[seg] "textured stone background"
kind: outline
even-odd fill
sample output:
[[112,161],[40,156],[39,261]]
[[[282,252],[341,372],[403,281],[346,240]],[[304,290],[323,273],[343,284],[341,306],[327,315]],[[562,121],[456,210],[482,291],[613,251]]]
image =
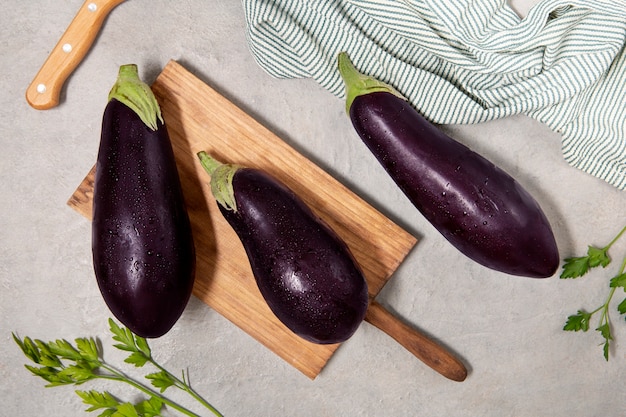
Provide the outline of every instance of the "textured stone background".
[[[603,360],[598,334],[574,334],[561,331],[566,315],[602,304],[608,291],[607,280],[618,265],[579,281],[535,280],[506,276],[476,265],[461,256],[420,216],[362,146],[345,116],[343,103],[309,80],[274,80],[254,63],[246,45],[243,9],[238,1],[163,0],[134,0],[123,3],[112,12],[89,55],[67,82],[59,107],[43,112],[30,108],[24,98],[25,89],[81,5],[81,0],[42,0],[22,2],[3,0],[0,21],[0,115],[0,381],[1,415],[17,417],[83,415],[84,406],[71,387],[48,389],[22,367],[26,360],[10,338],[12,331],[44,340],[98,335],[104,342],[106,358],[115,361],[123,359],[110,347],[106,319],[110,315],[100,296],[92,273],[89,223],[66,206],[67,199],[96,160],[101,118],[108,93],[120,64],[137,63],[145,80],[151,83],[169,59],[175,59],[415,235],[421,240],[377,299],[401,317],[458,352],[471,371],[465,383],[450,382],[421,363],[383,333],[366,323],[338,350],[320,376],[312,382],[197,299],[193,299],[175,329],[152,344],[156,357],[172,370],[187,368],[196,389],[227,416],[544,416],[559,417],[624,416],[623,382],[626,378],[626,322],[614,320],[615,343],[610,363]],[[482,153],[516,177],[537,198],[552,223],[563,256],[583,254],[588,244],[605,245],[624,224],[626,194],[567,165],[561,157],[559,136],[538,123],[522,116],[480,125],[445,127],[452,136]],[[96,383],[80,389],[106,389],[121,395],[128,391],[125,387]],[[522,15],[539,0],[518,0],[510,3]],[[626,240],[614,248],[615,257],[626,251]]]

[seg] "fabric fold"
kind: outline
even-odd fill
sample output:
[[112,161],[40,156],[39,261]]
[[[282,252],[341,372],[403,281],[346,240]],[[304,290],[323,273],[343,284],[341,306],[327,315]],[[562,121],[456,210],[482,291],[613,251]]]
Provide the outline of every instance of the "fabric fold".
[[338,52],[347,51],[359,70],[393,85],[427,118],[436,124],[459,124],[478,123],[518,114],[525,114],[547,125],[562,136],[562,155],[568,163],[623,190],[626,184],[626,1],[582,0],[545,0],[539,3],[522,19],[502,0],[457,0],[453,1],[421,0],[242,0],[247,22],[247,36],[250,49],[258,64],[272,76],[280,78],[311,78],[337,97],[344,97],[343,83],[335,66]]

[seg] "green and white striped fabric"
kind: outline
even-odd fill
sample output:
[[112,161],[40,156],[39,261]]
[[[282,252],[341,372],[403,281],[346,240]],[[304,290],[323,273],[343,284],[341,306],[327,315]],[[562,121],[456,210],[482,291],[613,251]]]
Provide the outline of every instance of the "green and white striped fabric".
[[283,78],[310,77],[339,98],[344,96],[343,83],[336,68],[336,56],[341,51],[347,51],[358,69],[395,86],[427,119],[440,124],[477,123],[516,114],[525,114],[544,123],[562,135],[562,149],[565,160],[575,167],[596,176],[621,189],[626,187],[626,0],[544,0],[532,8],[523,20],[502,0],[242,0],[246,14],[248,42],[255,59],[270,75]]

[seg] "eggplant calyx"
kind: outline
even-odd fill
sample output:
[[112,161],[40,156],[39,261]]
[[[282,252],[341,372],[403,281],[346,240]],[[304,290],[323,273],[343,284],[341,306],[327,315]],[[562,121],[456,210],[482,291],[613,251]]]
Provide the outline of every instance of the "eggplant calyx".
[[367,94],[377,92],[385,92],[390,93],[402,99],[406,100],[406,98],[394,88],[390,85],[383,82],[372,77],[359,72],[353,64],[347,52],[341,52],[338,56],[338,69],[343,80],[346,86],[346,111],[349,113],[352,103],[356,97]]
[[212,193],[218,203],[227,210],[237,211],[237,207],[232,183],[234,175],[240,167],[236,165],[224,164],[218,161],[209,155],[205,151],[201,151],[196,154],[200,160],[201,164],[205,170],[211,177],[210,184]]
[[127,64],[120,66],[117,80],[110,92],[108,98],[110,102],[114,98],[132,109],[149,128],[157,131],[158,127],[157,119],[164,123],[159,105],[154,94],[148,85],[139,78],[137,65],[133,64]]

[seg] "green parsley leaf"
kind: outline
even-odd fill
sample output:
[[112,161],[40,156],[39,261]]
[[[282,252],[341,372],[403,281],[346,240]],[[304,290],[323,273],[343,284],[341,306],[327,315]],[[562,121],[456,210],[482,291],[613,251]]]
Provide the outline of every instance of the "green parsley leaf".
[[611,329],[610,331],[610,326],[607,322],[596,328],[597,331],[601,333],[602,337],[607,340],[612,340]]
[[626,273],[623,273],[616,276],[610,280],[610,287],[613,288],[625,288],[626,290]]
[[160,389],[161,394],[168,388],[176,384],[175,382],[167,372],[162,371],[160,372],[154,373],[146,375],[147,379],[151,380],[152,385]]
[[598,327],[596,330],[601,333],[602,336],[605,340],[603,348],[603,351],[605,359],[607,362],[609,359],[609,349],[610,341],[613,340],[611,332],[609,323],[605,321],[605,323]]
[[113,340],[120,342],[119,344],[115,344],[114,347],[118,348],[118,349],[127,351],[134,352],[138,351],[133,333],[129,329],[120,327],[111,319],[109,319],[110,330],[113,334]]
[[40,358],[40,352],[36,344],[29,337],[25,337],[23,341],[19,338],[13,333],[14,340],[18,345],[24,354],[33,362],[39,364]]
[[55,368],[38,368],[36,371],[34,367],[28,368],[33,374],[39,376],[45,380],[49,382],[45,387],[53,387],[66,385],[75,384],[75,380],[66,374],[62,374],[60,370]]
[[561,279],[573,278],[577,278],[583,276],[588,272],[589,268],[589,256],[584,256],[582,257],[574,257],[566,258],[563,266],[563,270],[560,276]]
[[115,413],[110,416],[112,417],[141,417],[138,412],[134,405],[130,403],[121,403],[117,408]]
[[76,393],[82,399],[84,403],[91,406],[85,410],[88,412],[90,412],[101,409],[114,409],[119,405],[119,401],[107,392],[99,392],[94,390],[86,391],[81,391],[77,390]]
[[100,354],[96,341],[92,338],[80,338],[75,340],[77,348],[80,353],[82,358],[89,361],[98,361]]
[[52,352],[48,345],[40,340],[34,340],[34,343],[38,351],[39,359],[37,363],[44,366],[53,367],[58,367],[62,366],[61,360],[59,359],[57,355]]
[[593,246],[589,246],[588,249],[589,267],[592,268],[599,266],[606,267],[611,261],[607,253],[609,248],[608,247],[602,248],[598,248]]
[[160,416],[161,411],[163,407],[163,403],[158,397],[153,397],[148,400],[143,401],[137,404],[135,407],[140,414],[145,417],[156,417]]
[[62,369],[57,375],[62,378],[66,378],[72,380],[75,384],[80,384],[95,377],[93,370],[87,367],[83,367],[78,365],[73,365]]
[[[605,341],[603,349],[605,359],[608,361],[610,342],[612,338],[610,326],[609,312],[612,299],[616,292],[616,288],[623,288],[626,292],[626,258],[625,256],[617,273],[609,282],[609,294],[603,304],[589,313],[579,310],[576,315],[569,316],[563,329],[567,331],[588,331],[591,317],[596,313],[601,312],[600,323],[596,330],[600,332]],[[611,247],[626,233],[626,225],[607,245],[602,248],[594,246],[588,246],[587,255],[582,257],[577,257],[565,258],[561,278],[575,278],[586,274],[590,268],[594,268],[600,266],[605,267],[609,265],[611,261],[608,252]],[[618,305],[617,309],[620,314],[626,314],[626,298]]]
[[102,393],[95,391],[75,391],[89,407],[88,411],[100,411],[99,417],[158,417],[163,407],[167,406],[189,417],[200,417],[193,412],[162,395],[167,388],[173,386],[187,393],[218,417],[223,415],[194,391],[186,382],[178,379],[154,360],[147,340],[134,334],[128,329],[117,325],[113,320],[109,320],[110,329],[116,342],[115,348],[131,352],[130,356],[124,361],[139,367],[149,362],[160,371],[146,376],[153,386],[160,389],[160,394],[148,385],[128,377],[122,372],[104,361],[98,342],[95,338],[75,338],[76,346],[62,339],[47,343],[29,338],[20,339],[14,332],[12,337],[26,357],[39,366],[25,365],[26,369],[47,382],[46,388],[64,385],[79,385],[94,379],[102,379],[127,383],[150,397],[136,404],[121,402],[106,392]]
[[48,345],[39,340],[35,340],[34,343],[38,352],[39,357],[37,363],[44,366],[49,367],[57,368],[62,366],[62,363],[58,356],[54,354],[48,346]]
[[146,357],[150,358],[151,356],[151,351],[146,339],[142,337],[138,336],[135,335],[135,337],[136,345],[140,352],[142,352]]
[[25,365],[25,368],[29,370],[33,375],[40,377],[51,384],[46,385],[48,386],[59,385],[72,384],[74,381],[68,381],[64,382],[58,375],[59,371],[55,368],[47,367],[36,367],[29,365]]
[[90,391],[76,391],[76,394],[82,398],[84,403],[91,406],[84,411],[90,412],[98,410],[105,410],[99,416],[127,416],[154,417],[158,417],[163,407],[163,402],[159,398],[155,397],[140,402],[134,405],[130,403],[121,403],[108,392],[100,392],[92,390]]
[[569,316],[563,330],[570,331],[581,331],[586,332],[589,328],[589,324],[592,314],[586,312],[582,310],[578,310],[577,314]]
[[57,340],[53,342],[50,342],[47,344],[51,352],[61,358],[70,360],[75,361],[82,359],[82,355],[71,343],[66,340],[62,339],[63,340]]
[[149,361],[149,357],[148,357],[142,352],[133,352],[129,357],[124,360],[127,363],[135,365],[137,367],[142,367]]
[[55,356],[42,355],[40,358],[39,364],[46,367],[50,367],[54,368],[61,367],[62,365],[61,361]]

